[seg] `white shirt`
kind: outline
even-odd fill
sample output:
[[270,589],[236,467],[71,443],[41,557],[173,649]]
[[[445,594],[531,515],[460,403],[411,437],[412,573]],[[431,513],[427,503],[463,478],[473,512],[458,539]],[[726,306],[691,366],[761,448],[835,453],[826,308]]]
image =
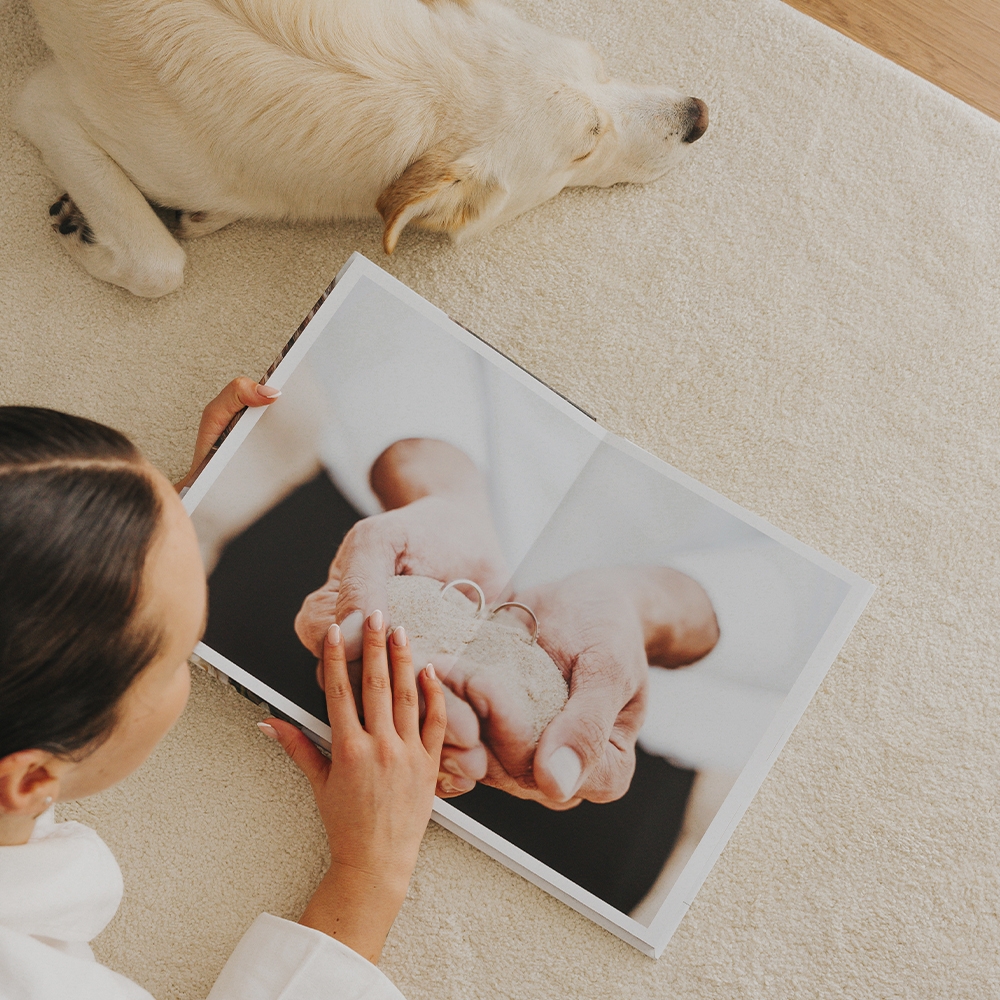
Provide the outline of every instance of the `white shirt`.
[[[152,1000],[149,992],[96,961],[89,944],[114,917],[123,895],[122,876],[116,860],[96,832],[77,822],[56,823],[52,808],[38,819],[31,839],[26,845],[0,847],[0,1000]],[[321,932],[263,913],[243,936],[212,989],[208,1000],[385,1000],[402,1000],[401,994],[378,969],[355,952]]]

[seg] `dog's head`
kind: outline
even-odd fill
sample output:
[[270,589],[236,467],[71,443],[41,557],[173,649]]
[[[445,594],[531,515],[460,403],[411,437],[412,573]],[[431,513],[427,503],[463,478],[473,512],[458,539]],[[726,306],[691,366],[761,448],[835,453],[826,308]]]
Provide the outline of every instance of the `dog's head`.
[[555,36],[521,23],[517,38],[497,36],[504,44],[500,58],[494,49],[465,78],[459,99],[462,114],[381,193],[376,206],[385,223],[383,244],[390,254],[407,224],[448,232],[457,239],[479,234],[551,198],[565,187],[650,182],[665,173],[708,128],[708,109],[703,102],[663,87],[641,87],[608,80],[597,52],[587,43]]

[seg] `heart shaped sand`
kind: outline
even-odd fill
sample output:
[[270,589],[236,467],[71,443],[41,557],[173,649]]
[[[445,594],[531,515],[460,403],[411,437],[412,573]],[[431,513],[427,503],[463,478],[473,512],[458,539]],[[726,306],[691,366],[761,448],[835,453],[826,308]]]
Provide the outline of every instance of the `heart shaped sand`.
[[536,742],[547,725],[562,709],[568,698],[567,684],[555,663],[537,644],[531,643],[529,630],[511,613],[503,610],[493,618],[476,617],[476,604],[453,588],[442,594],[440,581],[420,576],[395,576],[388,583],[388,603],[392,624],[404,626],[409,638],[415,664],[420,665],[440,654],[458,656],[461,667],[468,676],[487,675],[509,695],[507,708],[516,712]]

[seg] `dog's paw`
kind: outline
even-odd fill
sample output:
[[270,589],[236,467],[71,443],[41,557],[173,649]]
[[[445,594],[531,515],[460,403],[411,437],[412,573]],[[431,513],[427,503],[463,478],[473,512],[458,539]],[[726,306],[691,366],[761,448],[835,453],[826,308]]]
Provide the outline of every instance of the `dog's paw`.
[[160,233],[150,232],[148,244],[126,242],[110,225],[107,232],[94,230],[69,194],[63,194],[49,209],[53,230],[71,257],[96,278],[123,287],[137,295],[145,297],[158,297],[175,290],[182,284],[185,259],[184,250],[153,220]]
[[157,213],[174,237],[180,239],[194,239],[211,234],[236,220],[238,216],[216,211],[190,211],[156,207]]
[[52,219],[52,228],[61,238],[64,242],[81,243],[88,246],[96,243],[96,238],[94,233],[68,193],[64,193],[49,209],[49,214]]

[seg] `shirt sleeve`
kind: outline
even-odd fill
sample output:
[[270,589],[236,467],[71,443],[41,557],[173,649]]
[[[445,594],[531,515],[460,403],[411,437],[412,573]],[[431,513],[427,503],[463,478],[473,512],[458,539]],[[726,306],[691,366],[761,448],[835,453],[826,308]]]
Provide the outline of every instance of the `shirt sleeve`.
[[338,327],[350,323],[352,329],[328,335],[321,351],[312,353],[309,369],[300,378],[310,378],[325,398],[327,408],[319,441],[320,458],[340,492],[365,516],[380,512],[382,508],[370,485],[369,474],[374,462],[388,446],[405,437],[443,440],[464,452],[483,471],[488,461],[484,422],[481,359],[436,325],[414,321],[414,328],[389,315],[376,337],[365,336],[367,326],[394,303],[381,297],[370,304],[370,316],[345,306]]
[[[345,1000],[404,1000],[399,992],[379,969],[344,945],[318,931],[263,913],[244,935],[222,971],[209,996],[209,1000]],[[152,996],[135,982],[95,961],[86,945],[60,946],[0,926],[0,996],[5,1000],[153,1000]]]
[[719,642],[709,654],[693,665],[675,671],[651,667],[648,716],[638,739],[645,750],[668,758],[682,766],[740,771],[762,738],[846,594],[847,586],[793,551],[767,540],[671,556],[668,564],[692,577],[704,588],[714,607],[720,630]]
[[784,694],[789,691],[850,588],[845,583],[797,553],[767,538],[757,542],[673,555],[665,562],[690,576],[704,588],[715,610],[721,636],[715,648],[694,666],[700,672]]
[[154,1000],[148,992],[124,976],[94,961],[88,947],[78,943],[60,946],[0,926],[0,996],[5,1000]]
[[402,995],[379,969],[349,948],[322,932],[265,913],[259,916],[240,941],[221,973],[209,996],[209,1000],[326,1000],[333,996],[340,1000],[403,1000]]

